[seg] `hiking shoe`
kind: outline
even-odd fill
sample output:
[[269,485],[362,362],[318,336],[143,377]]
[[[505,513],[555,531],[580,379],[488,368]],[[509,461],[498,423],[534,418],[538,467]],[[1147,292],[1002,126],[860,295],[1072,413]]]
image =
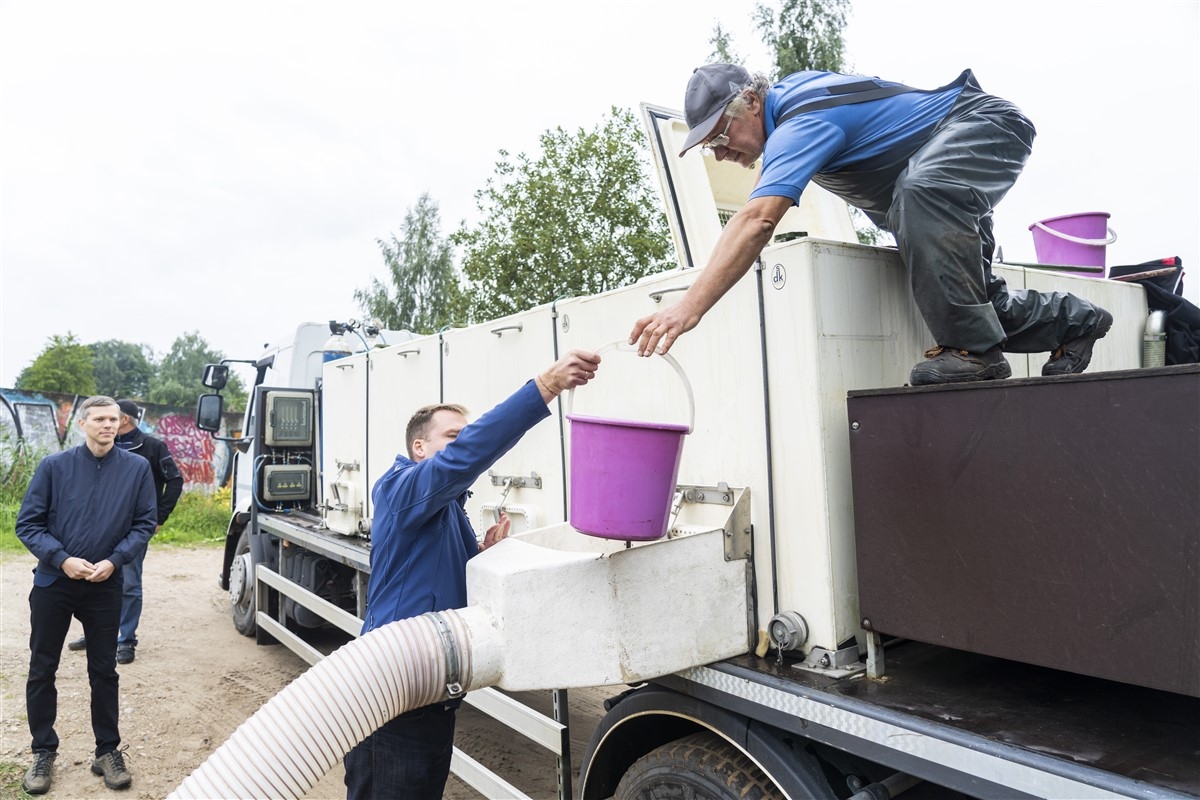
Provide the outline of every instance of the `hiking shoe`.
[[81,651],[86,649],[86,637],[81,637],[68,643],[67,648],[71,651]]
[[913,367],[910,377],[912,386],[1002,379],[1011,376],[1011,368],[1004,356],[999,344],[982,353],[974,353],[963,350],[937,346],[924,353],[926,360]]
[[1048,361],[1042,367],[1042,376],[1052,376],[1081,373],[1089,366],[1094,344],[1098,339],[1103,338],[1112,326],[1113,316],[1107,310],[1097,307],[1098,318],[1091,332],[1062,344],[1053,351]]
[[52,778],[52,769],[57,753],[49,751],[36,751],[34,755],[34,762],[25,774],[22,784],[23,791],[31,795],[42,794],[48,791],[51,786]]
[[129,787],[132,781],[132,777],[124,762],[124,750],[114,750],[95,759],[91,766],[92,774],[103,775],[105,786],[110,789],[121,789]]
[[132,663],[135,659],[135,647],[131,644],[119,644],[116,653],[116,664],[127,664]]

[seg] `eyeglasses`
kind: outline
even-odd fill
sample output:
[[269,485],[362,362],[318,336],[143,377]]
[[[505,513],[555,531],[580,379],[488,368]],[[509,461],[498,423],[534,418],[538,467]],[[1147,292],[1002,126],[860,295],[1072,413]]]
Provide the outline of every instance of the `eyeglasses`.
[[715,149],[719,147],[726,147],[729,143],[728,131],[733,122],[734,118],[730,117],[725,129],[720,133],[701,145],[701,150],[703,154],[710,157],[715,155]]

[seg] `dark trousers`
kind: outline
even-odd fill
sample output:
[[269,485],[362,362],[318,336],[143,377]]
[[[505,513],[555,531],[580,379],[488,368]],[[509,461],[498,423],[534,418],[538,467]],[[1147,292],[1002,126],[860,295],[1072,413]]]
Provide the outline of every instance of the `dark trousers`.
[[1001,343],[1012,352],[1043,352],[1091,331],[1099,317],[1094,306],[1082,299],[1066,293],[1041,293],[1029,290],[1007,291],[1003,281],[993,276],[990,267],[994,251],[993,210],[1013,185],[1030,155],[1035,129],[1028,119],[1011,103],[984,93],[972,82],[965,87],[957,103],[897,179],[886,218],[909,270],[915,300],[937,344],[979,353]]
[[142,573],[147,548],[142,548],[138,555],[122,568],[123,595],[118,638],[118,644],[137,645],[138,641],[136,633],[139,622],[143,604]]
[[57,693],[55,678],[72,616],[81,620],[86,641],[88,673],[91,691],[90,710],[98,757],[119,747],[119,690],[115,656],[122,598],[122,581],[118,570],[106,582],[94,583],[62,577],[45,586],[34,586],[29,595],[31,618],[30,648],[31,656],[26,691],[27,713],[32,739],[31,750],[57,752],[60,740],[54,729],[57,713]]
[[410,800],[441,800],[450,769],[454,736],[456,708],[435,704],[403,714],[383,726],[348,753],[344,759],[347,800],[391,800],[395,798]]
[[869,171],[820,174],[814,181],[862,209],[876,224],[893,233],[909,273],[914,299],[937,345],[981,353],[1000,343],[1010,352],[1045,352],[1091,331],[1098,319],[1096,307],[1072,294],[1007,289],[1003,280],[991,273],[994,250],[993,210],[1014,184],[1029,157],[1036,132],[1031,122],[1010,102],[984,93],[971,77],[951,110],[913,154],[887,167]]

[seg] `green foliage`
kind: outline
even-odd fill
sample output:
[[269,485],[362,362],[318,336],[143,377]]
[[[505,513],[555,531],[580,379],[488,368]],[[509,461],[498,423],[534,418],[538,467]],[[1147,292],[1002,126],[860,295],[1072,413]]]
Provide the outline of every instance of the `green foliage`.
[[842,33],[845,26],[849,0],[782,0],[778,11],[760,3],[756,7],[754,17],[756,26],[775,55],[775,68],[777,76],[785,76],[801,70],[843,71],[844,42]]
[[28,768],[29,764],[20,764],[6,760],[0,762],[0,798],[28,798],[29,796],[22,788],[24,773]]
[[615,108],[594,130],[568,133],[560,127],[541,136],[542,155],[534,159],[522,154],[514,158],[503,150],[494,175],[475,196],[482,221],[476,228],[463,227],[451,239],[463,248],[463,270],[467,279],[468,322],[506,315],[568,295],[597,293],[631,283],[641,277],[667,268],[672,263],[671,242],[660,201],[648,178],[646,136],[631,111]]
[[706,63],[726,63],[744,65],[744,59],[736,53],[732,46],[732,36],[717,22],[714,27],[712,36],[709,41],[713,48]]
[[[15,524],[20,505],[37,465],[45,453],[21,441],[17,441],[7,434],[1,434],[0,439],[0,534],[4,534],[3,541],[15,543],[17,549],[24,549],[15,536]],[[7,549],[0,542],[0,550]]]
[[370,287],[356,290],[354,296],[366,318],[379,321],[385,329],[406,330],[424,334],[432,333],[453,322],[453,316],[462,303],[459,276],[453,262],[451,243],[441,235],[439,207],[428,193],[422,193],[415,207],[408,208],[402,226],[402,239],[393,235],[390,242],[377,240],[388,271],[390,285],[373,277]]
[[857,238],[860,244],[879,246],[887,246],[894,245],[894,239],[891,234],[879,228],[858,208],[851,206],[850,211]]
[[17,441],[7,434],[2,434],[0,438],[0,504],[20,503],[39,462],[46,452],[31,446],[23,441]]
[[0,552],[15,552],[27,551],[25,547],[15,535],[15,524],[20,505],[19,501],[16,503],[0,502]]
[[155,372],[152,350],[146,345],[111,339],[89,345],[93,355],[93,364],[97,393],[116,398],[146,398]]
[[154,543],[177,544],[197,544],[209,542],[223,541],[231,516],[230,489],[224,488],[211,494],[197,491],[183,494],[167,522],[155,537]]
[[[210,363],[218,363],[224,356],[219,351],[213,350],[197,331],[177,336],[170,350],[163,358],[153,379],[146,399],[153,403],[186,407],[194,405],[198,396],[209,391],[201,382],[204,366]],[[225,391],[227,410],[237,411],[244,410],[247,399],[247,394],[240,377],[231,372]]]
[[[18,375],[14,388],[29,392],[52,392],[82,396],[102,394],[118,398],[133,398],[159,404],[186,407],[194,406],[198,395],[208,391],[199,383],[204,364],[220,362],[222,355],[211,349],[197,331],[178,337],[160,365],[155,363],[149,346],[113,339],[84,346],[72,332],[64,336],[51,336],[43,352]],[[248,394],[240,377],[233,373],[226,388],[227,410],[244,411]]]
[[97,390],[92,360],[92,351],[78,341],[74,334],[68,332],[66,336],[51,336],[44,350],[18,375],[15,388],[25,391],[38,392],[55,392],[85,396],[96,394]]

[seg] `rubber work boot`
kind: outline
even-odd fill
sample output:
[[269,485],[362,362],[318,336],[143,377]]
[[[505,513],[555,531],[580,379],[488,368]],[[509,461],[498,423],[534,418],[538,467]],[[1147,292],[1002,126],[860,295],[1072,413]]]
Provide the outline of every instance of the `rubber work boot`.
[[103,775],[105,786],[110,789],[123,789],[129,787],[132,782],[132,777],[125,764],[124,757],[124,750],[114,750],[95,759],[91,766],[91,771],[97,775]]
[[1097,307],[1098,318],[1091,332],[1062,344],[1052,352],[1051,356],[1042,369],[1042,376],[1052,376],[1081,373],[1089,366],[1094,344],[1098,339],[1103,338],[1110,329],[1113,322],[1113,315],[1105,309]]
[[135,647],[131,644],[121,644],[117,646],[116,655],[116,664],[131,664],[135,659]]
[[68,643],[67,648],[71,651],[81,651],[86,649],[86,637],[81,637]]
[[35,751],[34,756],[34,762],[25,774],[22,784],[23,791],[31,795],[47,793],[51,786],[53,765],[58,753],[49,751]]
[[982,353],[973,353],[963,350],[937,346],[924,353],[926,360],[919,363],[911,370],[910,381],[913,386],[1001,379],[1011,376],[1011,368],[1004,356],[999,344]]

